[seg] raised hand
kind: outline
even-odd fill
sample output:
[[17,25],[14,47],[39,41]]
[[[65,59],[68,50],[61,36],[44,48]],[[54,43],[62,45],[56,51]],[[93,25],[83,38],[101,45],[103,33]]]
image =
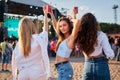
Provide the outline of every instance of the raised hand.
[[46,7],[47,6],[43,6],[43,10],[45,16],[46,15],[48,14]]

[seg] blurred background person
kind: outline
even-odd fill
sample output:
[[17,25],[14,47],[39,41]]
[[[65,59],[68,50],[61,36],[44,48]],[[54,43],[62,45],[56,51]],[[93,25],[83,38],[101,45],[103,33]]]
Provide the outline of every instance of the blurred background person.
[[10,55],[10,51],[8,42],[8,38],[4,38],[4,40],[5,41],[1,42],[2,56],[2,67],[1,71],[9,71],[7,68],[10,60],[10,56],[8,55]]

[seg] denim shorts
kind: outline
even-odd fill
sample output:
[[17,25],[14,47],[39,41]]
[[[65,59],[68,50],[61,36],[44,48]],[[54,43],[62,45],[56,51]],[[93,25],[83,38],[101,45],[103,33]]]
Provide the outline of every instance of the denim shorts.
[[9,56],[7,55],[4,54],[6,53],[2,53],[2,63],[4,64],[5,63],[9,63]]
[[73,74],[73,69],[71,64],[69,63],[71,62],[67,62],[67,63],[62,64],[64,63],[62,63],[56,66],[57,71],[58,75],[58,76],[57,80],[72,80]]
[[85,59],[84,70],[83,71],[82,80],[110,80],[110,73],[108,63],[105,57],[102,57],[98,58],[89,58]]

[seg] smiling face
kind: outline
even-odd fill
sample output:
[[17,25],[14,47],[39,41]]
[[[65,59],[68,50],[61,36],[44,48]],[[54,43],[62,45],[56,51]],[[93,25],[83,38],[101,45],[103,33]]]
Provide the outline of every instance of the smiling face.
[[69,36],[72,32],[73,25],[72,24],[69,19],[65,17],[62,17],[58,20],[57,25],[57,31],[59,39],[63,40],[64,38]]
[[70,28],[67,22],[63,20],[59,22],[61,23],[60,24],[59,28],[62,34],[63,33],[64,34],[68,34],[70,29],[68,28]]
[[56,27],[58,36],[58,41],[56,45],[56,51],[57,51],[59,44],[71,34],[72,32],[73,25],[68,18],[65,17],[61,17],[57,22],[57,29]]

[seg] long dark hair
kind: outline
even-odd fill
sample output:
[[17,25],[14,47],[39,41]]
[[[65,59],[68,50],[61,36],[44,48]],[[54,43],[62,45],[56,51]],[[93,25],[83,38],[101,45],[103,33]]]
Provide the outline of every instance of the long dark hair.
[[77,39],[76,40],[77,44],[80,46],[81,50],[85,52],[87,55],[91,54],[94,50],[94,46],[98,45],[97,44],[97,33],[99,29],[100,29],[97,21],[94,15],[90,13],[87,13],[84,15],[83,16],[81,19],[81,23],[80,28]]
[[60,31],[59,27],[60,29],[60,22],[63,21],[67,22],[68,25],[70,29],[69,30],[69,34],[73,33],[72,32],[73,26],[71,21],[66,17],[62,17],[58,20],[57,24],[57,28],[58,36],[58,40],[56,46],[56,52],[57,50],[59,45],[64,39],[64,34]]

